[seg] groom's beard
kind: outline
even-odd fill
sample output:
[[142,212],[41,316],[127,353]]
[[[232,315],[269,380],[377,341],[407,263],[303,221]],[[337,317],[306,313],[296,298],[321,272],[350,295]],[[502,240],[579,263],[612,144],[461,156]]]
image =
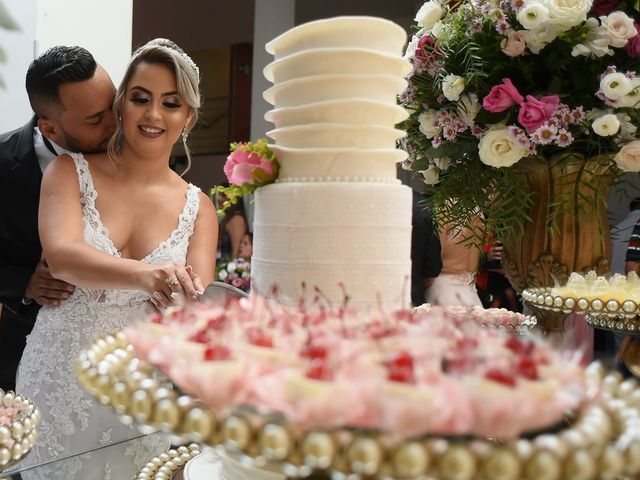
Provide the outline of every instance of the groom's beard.
[[103,139],[96,145],[83,142],[71,135],[66,131],[62,130],[64,134],[67,146],[63,147],[70,152],[93,153],[101,153],[107,151],[107,146],[111,137],[109,136]]

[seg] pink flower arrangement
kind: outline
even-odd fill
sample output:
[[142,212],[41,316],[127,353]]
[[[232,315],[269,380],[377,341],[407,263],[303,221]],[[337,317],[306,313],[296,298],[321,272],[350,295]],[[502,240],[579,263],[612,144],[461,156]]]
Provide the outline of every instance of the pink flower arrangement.
[[251,265],[249,261],[241,257],[238,257],[224,264],[219,265],[217,269],[217,279],[225,283],[233,286],[248,293],[250,289],[251,279]]
[[262,138],[254,142],[231,143],[231,153],[230,153],[223,168],[230,185],[229,187],[218,187],[213,189],[213,193],[223,193],[227,198],[222,207],[222,212],[238,201],[244,195],[252,192],[259,187],[271,183],[277,178],[279,167],[273,151],[269,149],[266,139]]
[[[409,134],[400,144],[410,154],[410,165],[404,165],[416,174],[431,171],[428,183],[433,185],[432,210],[436,218],[448,219],[458,226],[471,228],[478,238],[491,229],[499,236],[518,231],[528,219],[525,210],[535,195],[523,181],[532,156],[571,162],[597,157],[602,161],[602,172],[596,178],[604,186],[637,163],[628,159],[637,151],[627,146],[640,140],[640,15],[636,0],[576,0],[568,3],[531,0],[428,0],[416,16],[415,33],[404,54],[414,67],[408,78],[408,88],[398,98],[411,114],[403,125]],[[479,228],[473,211],[492,211],[486,224]],[[424,16],[435,11],[438,19]],[[591,188],[596,193],[604,188]]]

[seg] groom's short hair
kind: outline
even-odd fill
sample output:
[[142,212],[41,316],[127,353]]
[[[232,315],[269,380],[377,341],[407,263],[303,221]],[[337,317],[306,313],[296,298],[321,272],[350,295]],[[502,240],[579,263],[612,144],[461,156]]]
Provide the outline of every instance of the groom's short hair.
[[90,79],[94,76],[97,64],[92,54],[82,47],[74,46],[70,47],[64,46],[56,46],[51,48],[38,57],[30,64],[26,76],[26,89],[32,109],[40,117],[48,115],[47,111],[54,107],[61,107],[59,88],[63,83],[78,82]]

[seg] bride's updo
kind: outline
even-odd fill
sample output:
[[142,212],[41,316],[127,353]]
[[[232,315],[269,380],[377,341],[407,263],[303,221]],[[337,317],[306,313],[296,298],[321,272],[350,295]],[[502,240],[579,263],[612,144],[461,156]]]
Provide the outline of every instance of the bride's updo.
[[191,153],[186,142],[188,135],[198,120],[198,115],[201,104],[201,97],[199,87],[199,69],[193,61],[180,47],[170,40],[163,38],[156,38],[135,50],[116,94],[113,105],[113,110],[116,120],[116,130],[108,145],[107,152],[110,158],[115,161],[122,147],[123,138],[122,119],[122,105],[124,101],[127,87],[139,63],[160,64],[166,66],[175,74],[177,86],[177,92],[190,108],[191,112],[190,118],[186,125],[182,135],[182,139],[188,161],[187,167],[182,175],[188,171],[191,165]]

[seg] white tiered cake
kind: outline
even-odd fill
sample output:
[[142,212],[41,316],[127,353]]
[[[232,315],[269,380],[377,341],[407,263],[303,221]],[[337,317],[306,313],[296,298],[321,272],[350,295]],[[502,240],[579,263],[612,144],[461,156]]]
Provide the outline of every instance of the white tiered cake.
[[406,133],[393,127],[408,115],[396,102],[396,97],[406,86],[405,76],[412,68],[401,56],[407,33],[393,22],[371,17],[339,17],[305,24],[288,31],[265,46],[276,60],[265,68],[265,77],[275,84],[263,95],[275,108],[264,117],[277,127],[267,134],[275,140],[274,150],[281,167],[277,183],[257,189],[255,198],[254,249],[252,264],[253,290],[267,296],[276,285],[278,301],[290,304],[299,302],[305,285],[307,296],[317,287],[333,305],[341,304],[346,293],[352,306],[367,308],[379,303],[396,306],[409,304],[411,206],[411,191],[396,179],[396,163],[406,158],[406,153],[395,148],[395,142]]

